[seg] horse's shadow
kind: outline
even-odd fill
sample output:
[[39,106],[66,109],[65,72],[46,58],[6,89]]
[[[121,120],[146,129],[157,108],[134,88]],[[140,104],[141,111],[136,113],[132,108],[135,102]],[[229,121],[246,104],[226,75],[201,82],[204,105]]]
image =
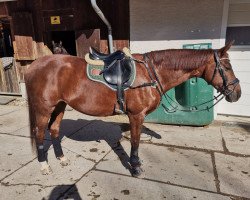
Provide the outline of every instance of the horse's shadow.
[[[59,185],[54,188],[51,192],[48,198],[45,198],[49,200],[62,199],[62,198],[65,199],[64,197],[67,197],[65,198],[67,199],[82,200],[82,199],[78,191],[78,189],[76,185],[74,184],[72,185]],[[66,196],[65,195],[66,193]]]
[[[126,123],[107,122],[100,120],[86,120],[80,119],[76,120],[66,119],[62,121],[60,131],[60,137],[61,139],[65,137],[72,140],[85,142],[89,141],[93,141],[100,142],[105,141],[119,158],[121,162],[126,169],[130,170],[129,157],[124,148],[120,142],[120,140],[123,138],[124,132],[127,136],[130,132],[130,125]],[[150,137],[159,138],[160,140],[161,136],[155,132],[143,126],[142,132]],[[49,148],[51,144],[49,141],[47,144],[47,148]]]

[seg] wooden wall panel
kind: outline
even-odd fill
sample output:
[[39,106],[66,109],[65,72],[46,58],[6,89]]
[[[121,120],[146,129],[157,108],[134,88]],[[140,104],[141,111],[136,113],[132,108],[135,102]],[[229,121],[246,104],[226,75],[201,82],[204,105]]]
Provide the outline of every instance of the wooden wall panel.
[[[129,47],[129,41],[127,40],[115,40],[113,41],[114,45],[114,50],[121,50],[125,47]],[[108,45],[108,41],[106,40],[101,40],[100,43],[100,51],[104,53],[108,53],[109,52]]]
[[8,16],[8,12],[7,5],[5,2],[0,2],[0,15],[1,17]]
[[28,36],[21,36],[15,35],[14,38],[15,41],[13,42],[14,52],[14,57],[18,60],[34,60],[37,58],[36,53],[36,44],[33,40],[32,37]]
[[15,62],[14,60],[14,63],[12,67],[6,70],[3,69],[2,60],[1,58],[0,61],[0,93],[11,93],[20,94],[19,79],[19,77]]
[[19,60],[34,60],[36,57],[36,51],[34,41],[34,34],[33,21],[32,14],[28,12],[16,12],[12,14],[12,19],[11,23],[13,28],[14,41],[13,43],[15,58]]
[[72,6],[71,0],[42,0],[42,9],[45,10],[55,10],[60,9],[71,8]]
[[33,15],[29,12],[15,12],[11,14],[13,15],[12,16],[13,30],[12,30],[14,35],[23,36],[29,36],[33,38],[34,36]]
[[[128,47],[129,45],[129,0],[107,0],[103,1],[97,1],[98,5],[104,14],[111,24],[113,32],[113,38],[118,47],[125,45]],[[95,12],[91,5],[90,0],[76,0],[72,2],[72,6],[75,7],[74,12],[74,22],[75,30],[96,29],[100,29],[100,37],[102,41],[101,44],[103,50],[108,48],[106,41],[107,41],[108,35],[107,27]],[[124,41],[128,41],[125,44]]]
[[76,31],[75,34],[76,38],[76,42],[77,56],[83,58],[84,58],[85,54],[89,52],[89,47],[91,46],[97,49],[98,50],[100,50],[100,30],[98,29],[94,29],[96,30],[88,30]]
[[25,82],[24,79],[24,75],[26,70],[32,62],[33,61],[17,61],[16,64],[16,68],[18,75],[19,81],[21,82]]

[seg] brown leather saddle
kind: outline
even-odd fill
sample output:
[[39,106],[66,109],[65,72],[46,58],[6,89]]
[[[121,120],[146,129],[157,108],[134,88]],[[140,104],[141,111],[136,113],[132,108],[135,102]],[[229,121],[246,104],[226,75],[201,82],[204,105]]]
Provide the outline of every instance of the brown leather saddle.
[[117,102],[118,102],[120,106],[120,110],[118,112],[124,113],[124,88],[128,86],[128,82],[132,74],[132,67],[133,63],[132,59],[126,56],[125,53],[119,50],[111,54],[104,54],[99,52],[95,49],[91,47],[90,50],[89,57],[94,60],[102,60],[104,63],[104,69],[99,73],[104,75],[103,76],[104,80],[109,84],[118,86],[117,87]]

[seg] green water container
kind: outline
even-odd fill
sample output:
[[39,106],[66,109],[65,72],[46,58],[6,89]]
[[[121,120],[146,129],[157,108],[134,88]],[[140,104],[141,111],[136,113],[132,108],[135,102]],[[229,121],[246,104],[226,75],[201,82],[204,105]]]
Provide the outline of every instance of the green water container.
[[[166,100],[163,96],[160,106],[152,113],[147,116],[145,120],[147,122],[159,123],[166,124],[185,125],[202,126],[210,124],[214,119],[214,108],[207,109],[205,108],[213,106],[213,101],[209,101],[213,98],[213,87],[207,84],[203,79],[197,78],[192,78],[187,81],[177,86],[166,93],[169,96]],[[190,49],[206,49],[212,47],[211,43],[202,43],[200,44],[183,45],[183,48]],[[166,106],[167,110],[162,106],[162,102]],[[191,110],[195,112],[186,112],[186,110]],[[204,110],[197,113],[196,110]],[[204,102],[209,102],[207,103],[203,105]],[[176,110],[175,107],[179,107]]]

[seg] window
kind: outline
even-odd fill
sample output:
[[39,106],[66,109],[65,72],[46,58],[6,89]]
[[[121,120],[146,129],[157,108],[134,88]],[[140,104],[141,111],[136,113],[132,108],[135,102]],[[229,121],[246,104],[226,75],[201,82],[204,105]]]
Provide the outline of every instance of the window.
[[228,16],[228,22],[226,36],[226,42],[235,41],[233,45],[233,49],[249,50],[250,48],[250,20],[249,22],[250,16],[250,5],[249,1],[231,0],[230,1]]
[[226,41],[229,42],[234,40],[234,46],[246,46],[246,45],[250,46],[250,26],[236,26],[234,27],[227,27],[226,37]]

